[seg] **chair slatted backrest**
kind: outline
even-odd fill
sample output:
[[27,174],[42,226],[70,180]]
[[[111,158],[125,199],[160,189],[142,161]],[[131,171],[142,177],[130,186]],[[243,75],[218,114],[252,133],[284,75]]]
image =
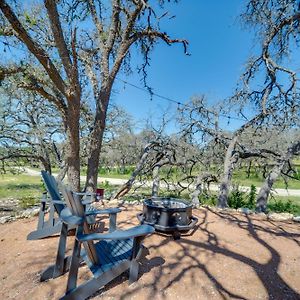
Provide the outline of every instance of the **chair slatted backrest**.
[[[41,171],[41,174],[47,190],[52,200],[62,200],[58,189],[57,183],[55,179],[52,175],[45,171]],[[59,216],[61,212],[65,207],[65,204],[53,203],[55,209]]]
[[[81,199],[79,195],[77,195],[70,190],[60,182],[58,184],[64,198],[66,202],[67,206],[71,211],[73,215],[84,218],[83,227],[83,233],[88,234],[93,233],[90,228],[87,222],[85,214],[85,209],[81,201]],[[100,264],[99,260],[94,243],[91,241],[87,242],[84,242],[83,245],[89,258],[93,264],[98,265]]]

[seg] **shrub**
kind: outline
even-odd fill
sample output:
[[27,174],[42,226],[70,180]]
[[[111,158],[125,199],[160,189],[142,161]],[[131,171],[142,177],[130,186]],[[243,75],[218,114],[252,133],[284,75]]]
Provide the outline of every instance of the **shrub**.
[[249,192],[247,204],[246,204],[248,208],[253,209],[255,208],[256,192],[256,187],[252,184],[250,188],[250,192]]
[[26,196],[28,197],[23,197],[19,200],[19,204],[22,209],[26,209],[34,206],[38,204],[39,204],[39,200],[37,198],[30,196]]
[[237,209],[238,208],[243,207],[245,206],[244,195],[246,193],[239,191],[238,186],[236,186],[232,191],[229,196],[228,199],[228,205],[229,207]]
[[281,200],[276,200],[273,202],[271,202],[268,204],[268,208],[272,211],[277,212],[279,213],[284,212],[293,213],[291,214],[299,213],[300,207],[297,205],[293,204],[291,200],[285,201],[285,202]]
[[201,194],[199,198],[200,203],[206,205],[212,206],[216,206],[217,202],[217,196],[215,195]]

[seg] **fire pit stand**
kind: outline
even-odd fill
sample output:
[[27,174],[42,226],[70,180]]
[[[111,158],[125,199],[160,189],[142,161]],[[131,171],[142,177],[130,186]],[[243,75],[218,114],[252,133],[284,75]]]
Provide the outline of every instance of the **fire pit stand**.
[[192,204],[191,204],[184,200],[180,199],[165,197],[152,197],[154,198],[145,199],[143,203],[143,212],[137,215],[138,218],[141,223],[146,224],[152,225],[157,231],[167,233],[172,233],[175,240],[176,239],[180,238],[180,232],[186,232],[190,230],[195,226],[198,221],[199,220],[192,215]]

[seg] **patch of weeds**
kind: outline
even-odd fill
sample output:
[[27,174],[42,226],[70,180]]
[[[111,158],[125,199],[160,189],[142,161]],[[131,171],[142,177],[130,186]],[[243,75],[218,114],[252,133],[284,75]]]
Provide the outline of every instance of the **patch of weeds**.
[[142,201],[143,197],[140,196],[142,195],[128,195],[130,196],[126,196],[121,199],[124,200],[128,202],[129,202],[140,201],[138,202]]
[[239,190],[237,185],[232,191],[229,196],[228,199],[228,206],[231,208],[237,209],[243,207],[245,207],[246,203],[245,204],[244,197],[245,193]]
[[293,204],[291,200],[286,201],[278,200],[273,201],[275,202],[270,202],[268,205],[268,209],[272,211],[280,213],[285,212],[295,214],[300,214],[300,206]]
[[129,202],[132,202],[138,200],[137,198],[131,195],[132,196],[124,196],[122,200]]
[[246,204],[246,205],[249,209],[253,209],[255,208],[256,200],[256,187],[252,184],[250,188],[250,191],[247,198],[248,198],[248,200]]
[[30,196],[26,196],[28,197],[23,197],[20,199],[19,200],[19,205],[22,209],[26,209],[34,206],[39,203],[39,199],[38,201],[37,198]]
[[110,183],[108,182],[110,181],[105,180],[103,183],[102,181],[99,187],[105,189],[110,189],[112,187]]
[[215,206],[217,205],[217,195],[210,194],[204,193],[202,193],[199,197],[199,201],[202,205]]

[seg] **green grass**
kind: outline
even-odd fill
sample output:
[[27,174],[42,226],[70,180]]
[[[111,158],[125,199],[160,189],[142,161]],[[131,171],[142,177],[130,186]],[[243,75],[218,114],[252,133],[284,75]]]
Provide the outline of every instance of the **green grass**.
[[300,215],[300,197],[294,196],[282,197],[284,196],[276,196],[270,200],[268,204],[268,208],[272,211],[279,212],[288,212],[292,213],[296,215]]
[[[101,182],[101,178],[110,178],[125,179],[129,179],[131,175],[131,173],[123,174],[118,173],[120,172],[115,171],[107,172],[99,171],[98,176],[98,178]],[[86,176],[86,171],[87,171],[85,167],[84,167],[82,168],[81,169],[81,176]],[[52,173],[57,174],[60,172],[59,168],[52,168]],[[38,168],[28,167],[30,169],[37,171],[42,171]]]
[[[30,176],[22,174],[6,174],[4,175],[0,175],[0,199],[14,199],[19,200],[20,206],[24,208],[31,206],[39,202],[41,194],[44,190],[42,181],[40,176]],[[270,199],[269,204],[269,209],[272,211],[279,211],[277,212],[285,211],[300,215],[300,197],[292,196],[285,197],[281,196],[276,196]],[[240,204],[247,205],[248,194],[242,195],[235,195],[232,204],[234,206],[239,206]],[[151,190],[148,188],[143,190],[138,191],[138,194],[129,194],[128,196],[135,200],[147,197],[151,194]],[[111,185],[104,181],[99,187],[103,187],[107,196],[111,194],[119,188],[119,187]],[[207,196],[209,197],[202,196],[201,203],[211,205],[215,205],[217,202],[217,195]],[[126,179],[130,176],[127,174],[101,174],[99,179],[107,177],[110,178],[119,178]],[[249,186],[252,184],[259,186],[257,184],[259,180],[253,182],[253,180],[244,180],[239,177],[239,184],[242,185]],[[169,192],[161,190],[161,196],[169,196],[178,197],[176,193],[171,194]],[[179,197],[184,198],[189,199],[189,194],[184,194]],[[298,183],[291,186],[294,188],[299,188]],[[237,199],[239,197],[244,199],[243,201]]]
[[[257,174],[253,171],[251,173],[249,178],[247,178],[246,169],[242,168],[238,170],[235,170],[233,175],[232,182],[241,186],[249,186],[249,188],[252,184],[257,187],[261,187],[265,180],[261,173]],[[123,175],[116,167],[110,171],[106,170],[103,168],[99,169],[98,177],[101,181],[101,178],[112,178],[125,179],[129,179],[132,171],[133,171],[133,166],[128,166],[125,171],[127,172]],[[300,180],[289,179],[288,184],[288,189],[300,189]],[[274,188],[286,188],[286,185],[283,179],[281,177],[274,183]],[[171,175],[171,180],[177,181],[181,177],[180,170],[175,170],[175,167]],[[81,175],[84,176],[86,175],[86,167],[81,167]],[[54,167],[52,170],[53,173],[58,173],[59,169]],[[167,172],[162,168],[161,172],[162,176]],[[33,168],[29,167],[34,170],[41,171],[37,168]],[[197,176],[197,170],[192,174]]]
[[116,174],[110,173],[108,174],[102,174],[98,175],[98,180],[102,181],[100,180],[103,178],[111,178],[124,179],[128,179],[130,178],[130,174]]
[[4,175],[0,175],[0,199],[12,199],[19,200],[21,208],[25,208],[31,206],[39,202],[40,197],[43,190],[43,186],[40,177],[38,176],[18,175],[6,174]]
[[[251,175],[250,178],[247,178],[245,172],[238,172],[234,173],[232,180],[233,183],[238,184],[242,186],[251,186],[251,184],[255,185],[257,187],[261,187],[264,182],[265,179],[260,175],[259,176]],[[300,189],[300,180],[290,179],[288,182],[288,188],[291,189]],[[286,184],[282,178],[278,178],[278,179],[274,184],[273,188],[286,188]]]

